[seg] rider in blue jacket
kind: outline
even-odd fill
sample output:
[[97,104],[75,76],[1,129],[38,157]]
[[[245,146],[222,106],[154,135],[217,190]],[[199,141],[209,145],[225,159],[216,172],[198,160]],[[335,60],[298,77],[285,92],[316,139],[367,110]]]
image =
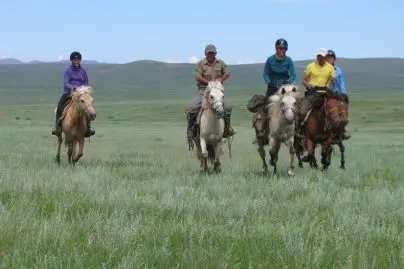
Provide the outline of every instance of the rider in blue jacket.
[[[343,98],[345,102],[348,109],[348,98],[347,89],[346,89],[344,76],[342,71],[341,68],[336,65],[335,64],[336,59],[336,55],[334,51],[332,50],[328,50],[326,56],[326,58],[327,62],[334,66],[335,74],[336,74],[335,81],[331,88],[334,92],[339,93],[340,93]],[[349,133],[347,132],[346,131],[344,126],[343,133],[343,139],[346,140],[350,138],[351,137]]]

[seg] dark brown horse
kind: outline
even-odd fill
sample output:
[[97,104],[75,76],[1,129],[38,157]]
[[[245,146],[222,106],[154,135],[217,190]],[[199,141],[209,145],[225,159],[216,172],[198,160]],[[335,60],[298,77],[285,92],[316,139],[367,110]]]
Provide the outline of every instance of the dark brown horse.
[[[321,155],[322,157],[321,162],[323,166],[323,169],[327,169],[331,163],[332,143],[335,138],[335,131],[340,129],[345,126],[348,122],[345,117],[341,116],[340,111],[341,100],[339,96],[331,91],[326,91],[322,92],[317,92],[318,96],[319,105],[314,105],[309,116],[305,122],[303,128],[303,133],[306,139],[306,147],[309,154],[302,159],[303,162],[308,162],[313,169],[318,167],[315,155],[315,149],[318,144],[322,145]],[[297,154],[300,155],[302,151]],[[302,138],[296,138],[299,140]]]
[[[340,124],[342,125],[336,126],[334,126],[333,131],[333,135],[332,144],[337,144],[340,150],[340,167],[341,169],[345,169],[345,147],[343,143],[343,129],[344,125]],[[347,125],[348,121],[348,105],[349,101],[347,96],[345,95],[339,95],[340,99],[340,100],[338,104],[338,112],[341,120],[345,120]]]

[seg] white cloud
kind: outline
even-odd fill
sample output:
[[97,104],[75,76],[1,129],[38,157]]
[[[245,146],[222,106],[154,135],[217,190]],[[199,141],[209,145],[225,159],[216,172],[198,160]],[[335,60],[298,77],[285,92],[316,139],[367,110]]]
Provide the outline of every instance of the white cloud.
[[183,61],[179,60],[168,60],[165,62],[170,63],[183,63]]
[[8,57],[6,56],[0,56],[0,59],[6,59]]
[[249,61],[237,60],[236,64],[238,65],[247,64],[252,64],[257,63],[253,61]]
[[59,55],[57,58],[58,61],[66,60],[69,58],[65,55]]
[[189,58],[189,62],[191,63],[195,63],[199,61],[199,58],[195,56],[193,56]]

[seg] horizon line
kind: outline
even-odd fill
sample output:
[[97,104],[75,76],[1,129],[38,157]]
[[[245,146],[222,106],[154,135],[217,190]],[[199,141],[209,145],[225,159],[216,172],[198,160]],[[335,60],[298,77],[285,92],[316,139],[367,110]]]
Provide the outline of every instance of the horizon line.
[[[122,65],[135,63],[142,62],[150,62],[166,64],[174,65],[183,64],[188,64],[192,65],[197,62],[191,62],[187,61],[181,62],[173,62],[169,60],[166,61],[149,59],[142,59],[125,62],[120,63],[116,62],[104,62],[96,60],[88,59],[83,59],[82,62],[90,62],[86,64],[90,64],[101,64],[105,64]],[[44,61],[38,60],[22,61],[17,58],[9,57],[0,57],[0,64],[3,65],[7,65],[30,64],[53,64],[58,63],[62,64],[69,63],[71,62],[68,60],[64,60]],[[349,57],[339,57],[336,59],[343,60],[356,60],[379,59],[393,59],[404,60],[404,57],[355,57],[357,58]],[[227,65],[245,65],[264,64],[266,61],[260,62],[253,62],[251,61],[243,63],[241,60],[241,63],[233,63]],[[293,62],[297,62],[314,61],[315,58],[311,59],[293,60]],[[18,61],[18,63],[1,63],[3,61],[8,61],[6,60]],[[216,57],[220,59],[220,57]]]

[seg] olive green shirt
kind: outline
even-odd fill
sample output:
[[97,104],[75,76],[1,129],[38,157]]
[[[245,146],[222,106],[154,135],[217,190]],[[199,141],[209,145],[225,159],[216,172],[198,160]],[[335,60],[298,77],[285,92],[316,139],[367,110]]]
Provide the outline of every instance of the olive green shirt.
[[[228,73],[229,75],[230,71],[228,67],[224,62],[223,60],[217,59],[212,63],[209,63],[206,58],[201,60],[196,64],[195,69],[196,74],[200,75],[204,78],[208,80],[212,80],[221,78],[224,74]],[[207,85],[204,85],[198,82],[197,81],[197,85],[198,89],[203,89],[207,87]]]

